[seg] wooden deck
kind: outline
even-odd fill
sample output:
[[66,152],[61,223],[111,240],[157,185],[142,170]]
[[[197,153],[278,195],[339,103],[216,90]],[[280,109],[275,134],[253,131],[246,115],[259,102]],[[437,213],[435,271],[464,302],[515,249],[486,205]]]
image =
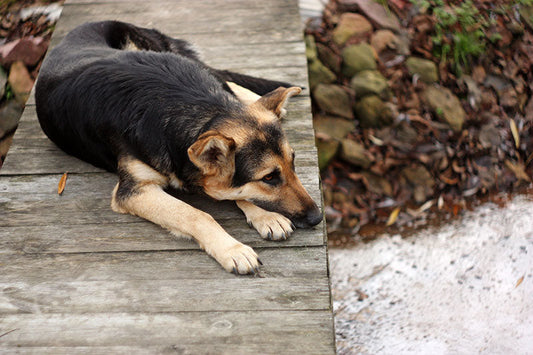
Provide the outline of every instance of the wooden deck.
[[[0,173],[0,353],[90,354],[175,352],[185,354],[215,353],[334,354],[334,337],[327,262],[327,250],[323,223],[313,230],[299,230],[286,242],[264,241],[248,227],[242,214],[233,203],[209,201],[186,195],[185,200],[212,214],[228,232],[256,250],[264,263],[259,276],[236,276],[226,272],[193,242],[174,237],[160,227],[135,217],[113,213],[109,207],[111,192],[117,177],[62,153],[43,134],[38,124],[33,95],[28,102],[6,162]],[[116,19],[159,29],[167,34],[193,41],[203,54],[206,62],[216,67],[308,86],[300,17],[296,0],[185,0],[163,1],[129,0],[67,0],[52,40],[54,46],[72,28],[86,21]],[[315,200],[321,199],[308,92],[292,100],[284,125],[297,157],[297,172]],[[65,192],[59,197],[57,187],[62,174],[69,171]]]

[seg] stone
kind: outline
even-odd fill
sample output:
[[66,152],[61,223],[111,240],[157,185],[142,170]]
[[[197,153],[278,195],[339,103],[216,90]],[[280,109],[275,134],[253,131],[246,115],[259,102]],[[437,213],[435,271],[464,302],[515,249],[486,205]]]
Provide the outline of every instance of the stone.
[[5,44],[0,47],[0,64],[5,65],[11,64],[17,61],[21,61],[28,66],[35,66],[47,50],[48,44],[42,37],[35,37],[31,36],[29,37],[25,37]]
[[25,103],[30,93],[33,86],[33,81],[26,67],[23,62],[17,61],[12,64],[8,78],[8,81],[15,96],[20,103]]
[[381,97],[387,97],[388,95],[389,88],[388,84],[386,80],[380,72],[375,70],[365,70],[356,74],[352,79],[350,83],[351,88],[355,91],[356,99],[358,99],[366,95],[377,95]]
[[339,141],[333,140],[317,139],[316,142],[318,153],[318,162],[320,170],[324,170],[328,166],[332,159],[336,156],[340,143]]
[[356,116],[362,128],[378,128],[392,124],[394,118],[391,109],[377,96],[373,95],[369,95],[364,97],[355,104],[355,112]]
[[501,130],[496,127],[494,122],[490,122],[482,126],[479,133],[479,140],[483,148],[490,148],[494,147],[495,148],[499,147],[502,141],[502,137],[500,133]]
[[365,171],[360,173],[365,177],[368,184],[368,189],[369,191],[378,195],[386,195],[392,197],[393,194],[392,187],[388,180],[375,174],[370,172]]
[[356,36],[361,36],[370,33],[373,29],[371,23],[363,16],[359,14],[353,13],[343,13],[340,17],[339,22],[337,26],[333,31],[333,41],[340,46],[344,45],[349,38]]
[[526,23],[530,30],[533,30],[533,6],[520,6],[520,8],[519,13],[523,22]]
[[354,76],[357,73],[364,70],[376,70],[377,68],[375,53],[373,49],[369,44],[365,43],[361,43],[356,45],[352,45],[345,48],[342,53],[343,61],[343,74],[350,78]]
[[446,122],[456,132],[461,131],[463,125],[466,117],[466,114],[459,100],[449,89],[439,86],[428,86],[423,93],[423,97],[426,102],[435,113],[439,120]]
[[21,104],[15,100],[9,100],[0,107],[0,138],[4,137],[7,134],[15,130],[17,126],[23,111],[23,108]]
[[334,82],[336,79],[336,75],[328,68],[324,65],[317,59],[308,64],[309,82],[310,88],[313,89],[320,83],[324,83],[328,84]]
[[351,101],[348,93],[342,88],[340,86],[328,84],[318,84],[314,90],[313,93],[315,101],[322,111],[350,119],[354,118],[353,112],[351,106]]
[[399,141],[406,144],[413,145],[417,142],[418,138],[418,133],[414,128],[410,126],[408,122],[404,121],[397,126],[395,138]]
[[308,63],[309,83],[312,90],[315,87],[320,83],[333,83],[336,79],[336,75],[328,68],[322,64],[318,57],[316,44],[313,36],[309,35],[305,36],[306,50],[306,55]]
[[7,84],[7,75],[3,68],[1,66],[0,69],[0,98],[2,98],[4,96],[6,84]]
[[363,145],[349,139],[342,139],[341,144],[340,157],[344,160],[349,163],[366,169],[371,165],[372,161],[369,157]]
[[400,23],[398,19],[392,12],[381,5],[378,1],[374,0],[353,0],[353,3],[355,3],[361,12],[379,29],[388,29],[392,30],[396,32],[400,31],[401,27]]
[[392,31],[388,30],[378,30],[372,35],[371,39],[370,44],[378,54],[386,49],[396,49],[396,44],[398,40],[396,36]]
[[413,188],[414,199],[418,203],[422,203],[428,200],[427,199],[433,195],[433,189],[435,185],[435,181],[427,169],[422,165],[413,165],[403,169],[401,174]]
[[410,57],[404,62],[407,68],[410,75],[418,74],[421,80],[427,83],[436,83],[439,79],[437,67],[435,63],[429,60],[415,57]]
[[332,70],[337,73],[341,71],[341,57],[338,55],[331,49],[327,46],[317,42],[316,46],[319,58],[322,63]]
[[306,51],[306,55],[308,62],[312,62],[317,59],[317,50],[315,40],[313,36],[311,35],[306,35],[305,38]]
[[517,92],[516,91],[513,87],[510,87],[505,90],[499,93],[499,102],[501,106],[509,108],[514,108],[518,105],[519,101]]
[[351,132],[355,129],[355,122],[352,120],[348,120],[336,117],[319,115],[314,115],[313,118],[314,129],[318,132],[326,135],[333,139],[338,140],[342,140]]
[[489,74],[485,77],[483,84],[486,87],[490,87],[494,89],[498,95],[499,96],[500,96],[506,91],[510,88],[512,87],[512,83],[508,79],[501,75],[497,75]]

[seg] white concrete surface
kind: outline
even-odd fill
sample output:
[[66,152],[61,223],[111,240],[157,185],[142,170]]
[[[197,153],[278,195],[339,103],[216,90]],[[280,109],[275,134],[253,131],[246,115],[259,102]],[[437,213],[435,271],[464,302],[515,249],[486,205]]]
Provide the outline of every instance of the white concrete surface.
[[338,354],[533,354],[533,201],[522,196],[516,198],[502,209],[490,204],[481,207],[458,221],[437,230],[425,231],[406,239],[396,236],[383,236],[372,242],[348,250],[330,249],[330,262],[336,324]]

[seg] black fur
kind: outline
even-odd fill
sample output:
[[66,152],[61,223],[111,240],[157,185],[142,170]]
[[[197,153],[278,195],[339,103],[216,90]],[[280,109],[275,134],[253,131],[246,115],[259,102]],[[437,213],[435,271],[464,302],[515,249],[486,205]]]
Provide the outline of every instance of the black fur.
[[[224,82],[230,80],[261,95],[282,86],[289,87],[288,83],[271,81],[211,68],[200,61],[197,55],[185,41],[168,37],[155,30],[146,29],[115,21],[106,21],[81,25],[68,34],[64,40],[48,54],[41,68],[36,88],[37,113],[41,126],[50,139],[68,153],[110,171],[117,171],[117,159],[122,156],[130,155],[148,164],[161,173],[173,173],[187,185],[192,184],[197,171],[187,156],[187,148],[203,133],[215,125],[222,118],[245,116],[243,106],[232,94]],[[130,41],[143,51],[126,51],[122,49]]]

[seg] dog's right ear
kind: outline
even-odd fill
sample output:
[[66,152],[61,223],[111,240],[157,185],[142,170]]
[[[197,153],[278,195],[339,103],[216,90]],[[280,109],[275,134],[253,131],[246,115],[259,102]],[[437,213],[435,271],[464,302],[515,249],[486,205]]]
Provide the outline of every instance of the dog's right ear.
[[188,155],[191,162],[201,170],[204,175],[214,175],[221,172],[229,164],[234,164],[235,142],[232,138],[226,137],[215,131],[208,131],[200,136],[197,141],[188,148]]

